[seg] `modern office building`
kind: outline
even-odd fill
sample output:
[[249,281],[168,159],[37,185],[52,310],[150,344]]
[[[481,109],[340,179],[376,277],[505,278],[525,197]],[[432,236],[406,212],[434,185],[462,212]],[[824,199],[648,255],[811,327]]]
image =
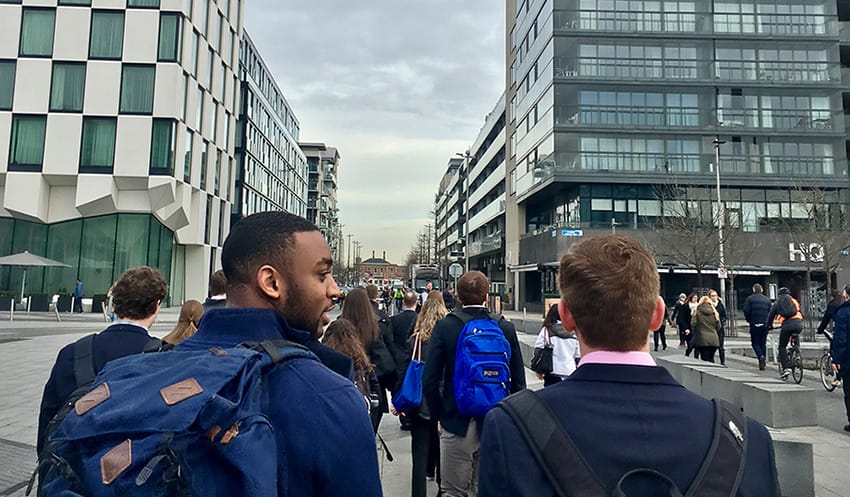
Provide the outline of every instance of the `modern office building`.
[[[722,216],[726,226],[750,252],[735,270],[740,303],[754,281],[782,285],[798,277],[805,265],[793,245],[800,242],[789,231],[815,224],[824,229],[845,230],[848,183],[844,105],[848,82],[846,49],[841,44],[836,0],[733,0],[721,1],[507,0],[507,167],[508,193],[506,255],[516,307],[539,308],[544,295],[557,293],[556,270],[559,255],[578,237],[612,230],[641,239],[656,251],[665,297],[695,287],[694,270],[674,255],[658,228],[671,219],[685,215],[696,224],[713,224]],[[813,188],[822,194],[814,207],[808,194]],[[710,269],[715,274],[719,261],[712,259]],[[720,283],[712,276],[704,286]],[[718,210],[717,189],[724,205]]]
[[477,137],[462,159],[457,157],[450,159],[435,200],[437,260],[442,262],[443,277],[448,279],[447,269],[450,262],[464,263],[468,251],[469,268],[487,273],[495,291],[502,291],[505,280],[505,266],[503,245],[505,228],[505,103],[503,95],[487,117]]
[[289,212],[303,217],[307,216],[307,181],[308,171],[307,160],[298,143],[300,132],[300,124],[249,35],[245,32],[241,42],[240,55],[241,106],[237,126],[235,193],[232,214],[232,222],[257,212],[273,210]]
[[[0,3],[0,256],[25,250],[67,263],[70,268],[29,269],[26,284],[33,293],[71,292],[76,278],[83,280],[86,295],[105,294],[116,277],[128,267],[146,264],[161,269],[169,282],[171,303],[206,296],[207,274],[217,266],[218,250],[228,230],[233,181],[235,112],[238,99],[237,61],[242,28],[243,1],[237,0],[94,0],[22,1]],[[19,289],[21,269],[1,268],[0,290]]]
[[340,163],[340,156],[336,148],[328,146],[323,143],[301,143],[300,146],[306,157],[309,174],[308,178],[307,219],[317,225],[329,243],[334,261],[343,261],[342,227],[339,222],[337,202],[337,180]]

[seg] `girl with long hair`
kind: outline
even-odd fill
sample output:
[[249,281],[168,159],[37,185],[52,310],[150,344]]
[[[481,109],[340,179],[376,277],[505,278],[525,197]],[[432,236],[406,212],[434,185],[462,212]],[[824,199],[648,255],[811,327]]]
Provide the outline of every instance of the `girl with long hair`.
[[[686,348],[685,355],[688,356],[695,349],[692,343],[693,339],[693,332],[691,324],[691,320],[695,312],[698,305],[698,295],[695,293],[691,293],[687,298],[687,307],[683,308],[678,317],[679,331],[684,334],[684,338],[686,343]],[[696,352],[694,357],[697,357]]]
[[700,300],[693,314],[691,321],[692,338],[691,342],[691,346],[696,349],[697,356],[704,361],[714,363],[714,356],[720,344],[719,339],[720,321],[720,317],[711,300],[708,296],[703,296]]
[[[411,487],[411,497],[427,497],[426,479],[439,478],[439,433],[437,421],[431,417],[427,404],[423,395],[422,402],[418,408],[410,412],[399,414],[410,419],[412,464]],[[405,360],[395,391],[401,388],[408,365],[416,355],[416,359],[424,362],[427,357],[428,345],[434,328],[439,321],[447,316],[447,311],[441,291],[433,290],[429,294],[418,316],[411,336],[409,349],[411,353]],[[398,414],[393,407],[393,414]]]
[[359,334],[355,326],[349,320],[340,318],[329,324],[322,337],[322,342],[327,346],[351,358],[353,362],[355,384],[366,400],[367,406],[371,406],[371,397],[373,393],[377,396],[379,388],[377,378],[374,373],[374,367],[361,343]]
[[381,387],[378,393],[378,406],[370,412],[374,431],[377,433],[381,418],[384,412],[389,412],[389,404],[386,397],[385,389],[390,389],[395,385],[397,377],[395,359],[392,354],[393,347],[391,343],[386,343],[379,330],[378,317],[364,288],[355,288],[346,297],[341,314],[341,318],[349,320],[357,331],[360,342],[368,356],[370,361],[375,367],[375,372]]
[[195,334],[197,331],[198,324],[204,312],[201,302],[194,300],[188,300],[182,305],[177,325],[170,333],[163,338],[163,341],[171,345],[177,345],[187,338]]

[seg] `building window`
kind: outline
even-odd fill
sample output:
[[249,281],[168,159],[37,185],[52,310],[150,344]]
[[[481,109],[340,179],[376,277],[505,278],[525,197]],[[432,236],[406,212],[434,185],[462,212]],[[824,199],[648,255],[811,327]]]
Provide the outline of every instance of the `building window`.
[[50,111],[65,112],[81,112],[83,107],[83,99],[85,84],[85,77],[86,67],[85,63],[54,62],[51,88]]
[[120,112],[131,114],[151,114],[152,110],[154,89],[155,73],[155,66],[131,65],[124,65],[122,69],[122,82],[120,104]]
[[45,136],[46,116],[13,116],[10,145],[9,164],[9,171],[40,171],[42,166]]
[[124,14],[120,11],[92,11],[89,57],[96,59],[121,59],[122,55],[124,23]]
[[155,175],[164,175],[171,176],[173,173],[175,146],[175,121],[170,119],[153,119],[151,145],[150,174]]
[[81,148],[80,173],[111,173],[114,159],[116,128],[116,118],[86,117],[83,121],[83,128]]
[[199,36],[198,32],[193,30],[192,37],[192,56],[191,60],[192,76],[197,77],[198,63],[199,40]]
[[179,62],[182,18],[179,14],[162,13],[160,17],[158,53],[158,61],[173,62]]
[[217,141],[217,127],[218,109],[218,105],[214,100],[213,102],[211,114],[211,137],[214,142]]
[[55,24],[55,9],[28,8],[24,8],[23,11],[19,50],[19,56],[48,57],[52,56]]
[[214,68],[214,52],[211,47],[208,50],[208,70],[207,87],[212,94],[213,89],[212,84],[213,80]]
[[222,158],[222,154],[221,150],[216,149],[216,158],[214,176],[214,194],[219,196],[220,188],[221,163]]
[[200,174],[201,172],[200,181],[200,189],[205,190],[206,188],[207,165],[209,146],[209,142],[203,141],[201,153]]
[[16,70],[16,62],[13,60],[0,60],[0,110],[11,110],[12,108]]
[[191,130],[187,130],[186,137],[185,145],[184,162],[184,166],[183,181],[188,184],[191,182],[191,168],[193,145],[193,134]]
[[197,101],[195,129],[198,133],[202,132],[203,115],[204,97],[204,93],[202,87],[199,86],[197,89],[197,95],[196,97]]
[[129,8],[133,7],[146,8],[160,8],[160,0],[127,0],[127,7]]
[[59,0],[57,5],[67,5],[86,6],[90,6],[91,4],[91,0]]
[[201,17],[199,21],[199,25],[202,30],[203,35],[206,39],[208,32],[208,22],[209,4],[209,0],[202,0],[200,8],[201,8]]

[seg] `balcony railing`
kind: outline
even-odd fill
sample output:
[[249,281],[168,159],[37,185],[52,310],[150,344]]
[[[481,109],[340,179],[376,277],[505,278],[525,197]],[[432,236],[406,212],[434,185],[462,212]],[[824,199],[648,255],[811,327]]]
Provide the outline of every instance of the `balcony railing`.
[[700,123],[699,109],[695,107],[624,106],[587,105],[579,106],[556,106],[555,111],[555,126],[578,126],[615,127],[619,128],[630,127],[654,129],[659,128],[697,128]]
[[503,246],[501,234],[496,234],[496,236],[487,236],[480,240],[477,240],[470,243],[468,248],[470,256],[474,256],[494,250],[500,249]]

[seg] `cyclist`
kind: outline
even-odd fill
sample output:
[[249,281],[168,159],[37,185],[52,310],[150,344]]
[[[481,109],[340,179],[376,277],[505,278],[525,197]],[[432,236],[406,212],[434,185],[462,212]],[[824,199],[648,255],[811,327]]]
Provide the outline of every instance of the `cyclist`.
[[772,328],[774,320],[780,322],[780,334],[778,348],[778,354],[780,363],[782,367],[781,379],[786,380],[791,373],[787,352],[787,346],[792,335],[799,336],[803,328],[803,317],[800,311],[800,305],[798,301],[790,295],[790,289],[783,287],[778,290],[777,302],[772,306],[769,314],[767,323],[769,328]]
[[[846,300],[838,309],[835,314],[834,320],[833,337],[830,347],[830,352],[832,356],[833,366],[839,376],[846,370],[850,370],[850,339],[850,300]],[[845,407],[848,420],[848,424],[844,426],[844,430],[850,432],[850,381],[845,381],[843,386]],[[844,286],[845,295],[850,296],[850,286]]]
[[823,334],[826,329],[834,318],[837,310],[847,299],[847,296],[843,290],[834,290],[832,293],[832,298],[827,307],[820,323],[817,329],[817,334]]

